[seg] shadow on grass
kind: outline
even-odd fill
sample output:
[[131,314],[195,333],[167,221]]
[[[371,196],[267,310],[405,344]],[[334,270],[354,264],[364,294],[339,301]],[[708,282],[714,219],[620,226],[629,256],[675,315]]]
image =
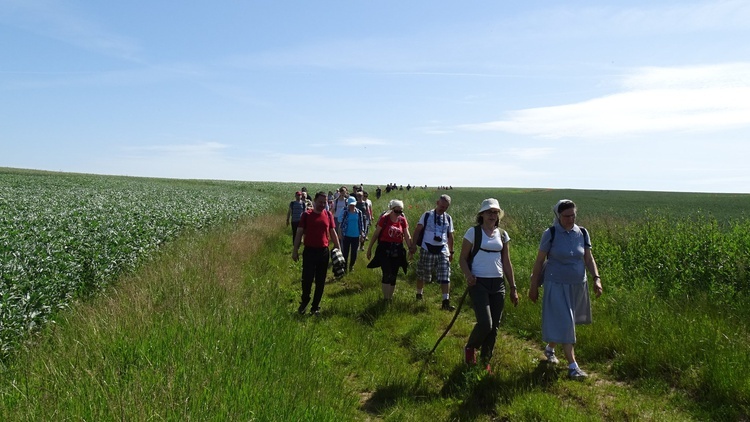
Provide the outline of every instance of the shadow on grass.
[[373,303],[366,308],[361,312],[356,315],[357,321],[369,326],[374,326],[375,322],[393,306],[393,301],[391,300],[379,299],[378,301]]
[[415,391],[410,385],[403,383],[397,384],[390,384],[377,389],[367,400],[362,403],[361,410],[375,416],[381,416],[390,408],[399,402],[404,400],[412,402],[428,400],[426,391]]
[[411,385],[403,383],[386,385],[377,389],[361,406],[362,410],[373,415],[380,416],[387,412],[389,408],[400,402],[423,402],[446,398],[460,399],[460,404],[450,416],[449,420],[474,420],[483,416],[498,417],[497,406],[510,403],[517,397],[535,389],[545,390],[559,380],[560,370],[541,360],[533,372],[522,374],[515,378],[504,379],[489,373],[479,366],[469,367],[462,365],[456,366],[439,392],[431,392],[422,383],[424,374],[430,364],[435,364],[425,359],[415,383]]
[[516,397],[537,389],[545,390],[559,379],[559,370],[545,361],[540,361],[532,373],[521,373],[518,377],[502,378],[486,373],[483,368],[479,367],[468,368],[460,367],[455,370],[441,391],[441,396],[463,398],[461,405],[451,414],[451,420],[473,420],[484,415],[497,418],[497,406],[511,403]]

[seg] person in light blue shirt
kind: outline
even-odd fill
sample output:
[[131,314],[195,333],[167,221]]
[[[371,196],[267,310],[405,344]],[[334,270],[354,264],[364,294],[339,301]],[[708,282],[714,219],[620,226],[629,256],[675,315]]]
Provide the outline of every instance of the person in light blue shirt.
[[362,212],[356,208],[357,200],[350,196],[347,200],[348,207],[341,215],[340,231],[343,239],[343,248],[342,252],[348,265],[348,271],[351,272],[357,259],[357,253],[360,243],[364,238],[364,218]]
[[548,363],[555,364],[559,362],[554,351],[556,345],[561,343],[569,365],[568,374],[570,379],[582,379],[588,376],[577,364],[574,349],[576,342],[575,324],[591,324],[591,309],[586,270],[593,276],[595,296],[599,297],[602,293],[601,278],[591,250],[591,242],[587,231],[576,224],[577,208],[574,202],[565,198],[557,202],[553,208],[555,219],[553,225],[543,233],[532,273],[529,297],[532,302],[536,302],[539,295],[539,288],[543,278],[544,294],[542,308],[542,338],[546,342],[545,353]]

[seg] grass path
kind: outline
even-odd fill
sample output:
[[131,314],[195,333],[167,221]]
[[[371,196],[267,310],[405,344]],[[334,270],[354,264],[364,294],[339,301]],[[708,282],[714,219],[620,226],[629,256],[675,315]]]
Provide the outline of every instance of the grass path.
[[[606,372],[587,368],[593,376],[583,383],[564,380],[565,366],[551,369],[541,362],[540,344],[502,331],[492,363],[495,374],[489,375],[479,368],[467,369],[461,360],[461,349],[473,325],[473,314],[467,304],[452,330],[425,366],[423,361],[453,315],[440,310],[439,289],[433,284],[427,286],[424,303],[413,300],[413,280],[400,278],[395,300],[390,305],[380,302],[380,270],[366,270],[366,258],[361,256],[353,274],[327,285],[321,318],[295,315],[299,291],[300,264],[290,261],[291,238],[282,213],[247,220],[200,236],[190,236],[166,247],[155,260],[121,281],[94,300],[74,306],[21,351],[13,364],[5,370],[0,392],[1,420],[387,420],[410,421],[439,420],[693,420],[679,394],[664,396],[608,379]],[[463,287],[454,287],[456,297]]]

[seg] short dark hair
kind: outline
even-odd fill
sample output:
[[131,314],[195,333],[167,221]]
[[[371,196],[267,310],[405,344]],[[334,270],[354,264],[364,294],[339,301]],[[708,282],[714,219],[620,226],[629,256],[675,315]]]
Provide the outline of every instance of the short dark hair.
[[315,194],[314,200],[317,200],[317,198],[322,196],[323,197],[327,199],[327,194],[325,192],[321,191],[320,191]]

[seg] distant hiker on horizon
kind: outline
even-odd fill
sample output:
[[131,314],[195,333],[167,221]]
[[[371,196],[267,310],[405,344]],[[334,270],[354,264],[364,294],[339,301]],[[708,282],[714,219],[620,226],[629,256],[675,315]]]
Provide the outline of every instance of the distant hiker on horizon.
[[452,202],[449,195],[441,195],[436,202],[436,207],[424,213],[418,221],[412,237],[414,241],[410,249],[410,257],[414,254],[419,246],[420,256],[417,267],[416,300],[422,300],[424,285],[430,282],[432,277],[432,271],[436,269],[436,279],[441,284],[442,298],[442,309],[451,311],[456,309],[450,303],[450,279],[451,273],[450,264],[453,258],[454,252],[453,222],[450,215],[446,212]]
[[299,314],[303,315],[310,300],[313,281],[315,285],[315,290],[312,302],[310,313],[317,316],[320,314],[320,303],[324,290],[330,256],[329,247],[331,241],[337,249],[341,248],[336,232],[336,227],[333,215],[326,209],[327,197],[324,192],[317,192],[314,199],[314,208],[306,211],[302,214],[294,240],[292,255],[293,261],[297,262],[299,258],[298,250],[304,238],[304,247],[302,259],[302,292],[300,305],[298,309]]
[[603,291],[598,269],[591,250],[591,241],[587,230],[576,224],[577,208],[574,202],[565,198],[557,202],[553,207],[555,218],[552,226],[543,233],[532,273],[528,296],[532,302],[536,302],[539,295],[539,288],[543,282],[544,290],[542,309],[542,339],[547,343],[544,353],[549,364],[555,364],[559,362],[554,349],[557,344],[562,344],[565,356],[569,364],[568,375],[570,379],[582,379],[589,376],[578,367],[574,351],[576,340],[576,324],[591,324],[592,317],[586,270],[593,276],[595,296],[599,297]]

